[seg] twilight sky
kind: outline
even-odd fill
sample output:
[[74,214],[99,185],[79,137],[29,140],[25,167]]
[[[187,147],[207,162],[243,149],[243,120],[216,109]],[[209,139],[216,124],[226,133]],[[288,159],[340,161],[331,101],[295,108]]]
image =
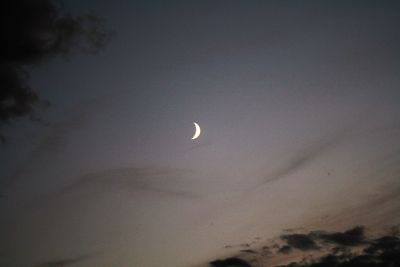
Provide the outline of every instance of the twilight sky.
[[[98,55],[78,54],[55,57],[47,62],[30,66],[31,84],[41,96],[51,102],[51,107],[39,111],[44,124],[22,119],[0,128],[8,142],[0,147],[0,265],[9,267],[82,266],[199,267],[216,258],[231,256],[238,252],[232,244],[251,243],[256,237],[260,246],[289,228],[314,230],[319,229],[341,231],[362,224],[372,233],[400,223],[400,16],[400,3],[395,1],[98,1],[65,1],[62,8],[74,14],[91,12],[106,19],[107,27],[113,30],[111,41]],[[194,120],[202,127],[202,135],[196,140],[192,140]]]

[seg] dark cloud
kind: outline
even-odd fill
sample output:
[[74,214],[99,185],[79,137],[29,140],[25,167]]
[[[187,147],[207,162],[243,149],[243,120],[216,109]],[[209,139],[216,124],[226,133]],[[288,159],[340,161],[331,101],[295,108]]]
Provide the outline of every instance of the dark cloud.
[[368,242],[368,247],[364,249],[361,253],[351,253],[347,252],[328,254],[318,259],[310,260],[304,260],[300,262],[293,262],[287,265],[282,265],[281,267],[347,267],[359,267],[363,266],[368,267],[379,267],[400,266],[400,238],[397,236],[385,236]]
[[314,250],[319,249],[319,248],[315,241],[309,236],[311,235],[301,234],[287,234],[289,235],[285,235],[281,236],[281,239],[286,241],[288,246],[301,250],[305,251],[308,250]]
[[210,266],[215,267],[251,267],[251,265],[247,262],[244,260],[237,258],[232,257],[234,258],[229,258],[222,260],[217,260],[210,262]]
[[280,247],[278,251],[279,251],[279,253],[287,254],[291,252],[292,251],[292,247],[288,245],[283,245],[285,246]]
[[326,233],[327,232],[312,232],[310,235],[318,239],[331,243],[338,245],[345,246],[356,246],[365,243],[366,239],[364,232],[364,227],[360,226],[355,227],[355,228],[348,230],[344,232]]
[[69,266],[87,259],[89,257],[86,255],[82,255],[84,256],[80,256],[73,258],[69,258],[56,260],[50,261],[44,263],[38,264],[40,265],[35,265],[35,267],[64,267]]
[[384,251],[388,252],[392,252],[396,251],[400,249],[400,241],[398,236],[385,236],[380,238],[379,238],[372,241],[371,242],[370,246],[364,250],[366,253],[373,254],[379,252],[384,252]]
[[332,233],[324,231],[316,231],[310,232],[306,234],[290,234],[282,235],[281,239],[288,243],[278,249],[279,253],[290,253],[293,248],[305,251],[310,250],[317,250],[321,248],[319,242],[322,242],[337,245],[336,250],[340,252],[341,247],[362,245],[367,241],[365,235],[365,228],[361,226],[357,226],[353,228],[343,232],[334,232]]
[[74,50],[78,50],[90,53],[95,53],[105,45],[109,39],[110,35],[109,31],[105,29],[104,20],[91,14],[74,16],[64,12],[51,0],[2,0],[0,16],[0,123],[4,123],[21,116],[29,115],[35,119],[34,106],[40,102],[39,97],[29,83],[29,74],[26,68],[35,64],[42,63],[56,55],[68,54]]
[[[255,249],[253,254],[243,254],[243,251],[239,251],[236,257],[210,262],[211,267],[219,267],[252,266],[247,262],[252,262],[250,257],[255,257],[257,263],[251,263],[257,266],[273,266],[270,262],[273,256],[277,256],[280,262],[285,261],[286,254],[289,258],[304,256],[297,261],[276,267],[378,267],[389,267],[400,266],[400,237],[398,227],[393,227],[387,234],[373,238],[366,236],[364,226],[357,226],[342,232],[313,231],[306,234],[298,234],[294,233],[280,236],[287,243],[280,246],[276,244],[273,247],[277,249],[267,254],[262,253],[263,249],[268,247],[264,245],[259,251]],[[294,248],[302,251],[302,254],[295,253]]]

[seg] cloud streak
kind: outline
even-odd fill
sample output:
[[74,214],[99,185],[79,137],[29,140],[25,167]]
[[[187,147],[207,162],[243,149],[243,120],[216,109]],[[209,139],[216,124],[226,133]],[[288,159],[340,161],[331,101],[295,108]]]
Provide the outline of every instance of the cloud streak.
[[282,164],[282,166],[269,174],[265,178],[263,184],[275,181],[288,176],[300,170],[322,155],[330,149],[331,149],[337,145],[342,141],[345,135],[343,131],[329,138],[319,140],[301,150],[297,152]]
[[184,171],[159,168],[149,168],[127,168],[115,169],[86,174],[70,185],[65,187],[58,193],[61,194],[83,189],[84,188],[93,187],[106,188],[118,188],[126,190],[132,193],[146,192],[163,197],[174,197],[188,199],[196,199],[200,197],[198,194],[191,191],[190,184],[187,180],[182,177]]
[[71,266],[79,262],[86,260],[89,256],[87,255],[84,255],[80,256],[71,258],[67,258],[55,260],[50,261],[42,263],[38,265],[33,266],[36,267],[64,267]]

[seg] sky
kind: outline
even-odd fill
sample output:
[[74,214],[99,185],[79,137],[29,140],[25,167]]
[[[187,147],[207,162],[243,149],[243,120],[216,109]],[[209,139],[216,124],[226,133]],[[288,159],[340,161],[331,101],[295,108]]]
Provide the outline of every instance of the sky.
[[[362,225],[372,234],[400,224],[400,138],[400,18],[398,1],[97,1],[64,1],[62,9],[74,14],[94,14],[102,18],[112,33],[109,43],[99,52],[55,56],[45,62],[29,65],[30,83],[39,95],[52,104],[46,108],[39,108],[40,123],[23,118],[0,128],[7,141],[0,146],[0,265],[12,267],[57,266],[86,266],[201,267],[216,259],[238,255],[242,243],[255,249],[272,242],[288,229],[341,231]],[[261,259],[254,266],[284,262],[289,255],[280,253],[279,260]],[[203,129],[200,137],[193,141],[194,121]],[[327,236],[311,237],[320,240]]]

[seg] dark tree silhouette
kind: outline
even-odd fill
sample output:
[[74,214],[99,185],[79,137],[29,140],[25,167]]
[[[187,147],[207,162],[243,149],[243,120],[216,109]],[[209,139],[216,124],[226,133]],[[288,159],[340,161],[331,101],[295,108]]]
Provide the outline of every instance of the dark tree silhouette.
[[82,51],[86,53],[96,53],[109,41],[111,34],[105,27],[104,19],[91,14],[74,16],[65,12],[61,11],[61,7],[51,0],[5,0],[1,2],[0,17],[0,126],[19,117],[30,116],[33,120],[36,116],[34,110],[36,105],[40,103],[48,104],[39,97],[34,89],[29,85],[29,73],[26,67],[45,62],[58,54],[68,54],[74,51]]

